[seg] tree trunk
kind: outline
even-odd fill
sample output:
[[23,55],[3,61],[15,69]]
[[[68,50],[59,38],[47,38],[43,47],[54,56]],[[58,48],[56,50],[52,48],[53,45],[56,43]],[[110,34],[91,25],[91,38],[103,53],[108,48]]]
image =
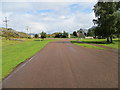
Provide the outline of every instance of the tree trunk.
[[112,36],[110,36],[110,43],[114,42],[112,40]]
[[107,37],[107,42],[110,42],[109,37]]

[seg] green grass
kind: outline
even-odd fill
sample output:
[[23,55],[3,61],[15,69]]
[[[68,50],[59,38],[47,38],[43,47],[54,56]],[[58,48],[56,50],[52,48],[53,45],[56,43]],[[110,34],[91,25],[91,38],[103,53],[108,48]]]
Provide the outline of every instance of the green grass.
[[[2,77],[2,47],[1,46],[2,46],[2,40],[0,39],[0,81]],[[1,37],[0,37],[1,38]]]
[[27,59],[34,55],[36,53],[40,50],[48,43],[52,41],[56,41],[54,40],[47,40],[49,39],[42,41],[38,40],[34,40],[22,41],[23,42],[19,41],[7,41],[3,40],[2,53],[2,78],[6,77],[10,72],[12,72],[15,67],[19,64],[23,62]]
[[107,44],[106,39],[82,39],[81,41],[83,42],[95,44],[101,45],[114,48],[119,49],[120,49],[120,47],[117,46],[120,45],[120,40],[118,39],[113,39],[113,43],[108,43]]
[[2,46],[12,45],[15,44],[24,42],[25,41],[21,41],[9,40],[2,40]]
[[98,49],[102,50],[106,48],[104,48],[100,47],[88,44],[83,43],[79,43],[75,41],[71,41],[72,44],[73,42],[73,44],[85,47],[90,48]]
[[23,38],[20,40],[6,40],[5,38],[3,39],[2,40],[2,46],[11,45],[12,45],[25,42],[27,41],[36,40],[42,40],[40,39],[36,39],[32,38],[34,39],[29,39]]

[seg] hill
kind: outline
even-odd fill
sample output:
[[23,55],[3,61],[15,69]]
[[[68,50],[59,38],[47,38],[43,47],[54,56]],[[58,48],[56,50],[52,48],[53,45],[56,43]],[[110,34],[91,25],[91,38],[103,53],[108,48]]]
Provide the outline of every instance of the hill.
[[19,32],[11,28],[5,29],[7,28],[0,28],[0,36],[4,37],[8,39],[15,38],[24,38],[28,36],[27,34],[23,32]]

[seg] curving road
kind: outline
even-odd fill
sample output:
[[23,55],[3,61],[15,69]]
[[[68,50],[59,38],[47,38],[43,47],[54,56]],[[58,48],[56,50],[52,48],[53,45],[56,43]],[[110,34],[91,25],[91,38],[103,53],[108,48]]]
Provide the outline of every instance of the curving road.
[[63,41],[52,42],[50,43],[44,48],[29,60],[22,64],[13,71],[8,77],[3,80],[3,88],[117,88],[118,86],[118,57],[117,53],[111,51],[103,50],[92,49],[74,45],[69,42],[69,40],[65,39],[61,40]]

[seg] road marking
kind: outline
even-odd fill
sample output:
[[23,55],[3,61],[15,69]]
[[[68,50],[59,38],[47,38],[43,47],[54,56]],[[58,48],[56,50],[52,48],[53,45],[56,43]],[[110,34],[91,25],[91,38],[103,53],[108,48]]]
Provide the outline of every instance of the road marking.
[[22,64],[24,65],[21,65],[17,68],[9,75],[7,75],[9,76],[4,79],[6,80],[13,76],[13,74],[17,73],[20,69],[21,69],[34,58],[36,55],[32,57],[24,63]]

